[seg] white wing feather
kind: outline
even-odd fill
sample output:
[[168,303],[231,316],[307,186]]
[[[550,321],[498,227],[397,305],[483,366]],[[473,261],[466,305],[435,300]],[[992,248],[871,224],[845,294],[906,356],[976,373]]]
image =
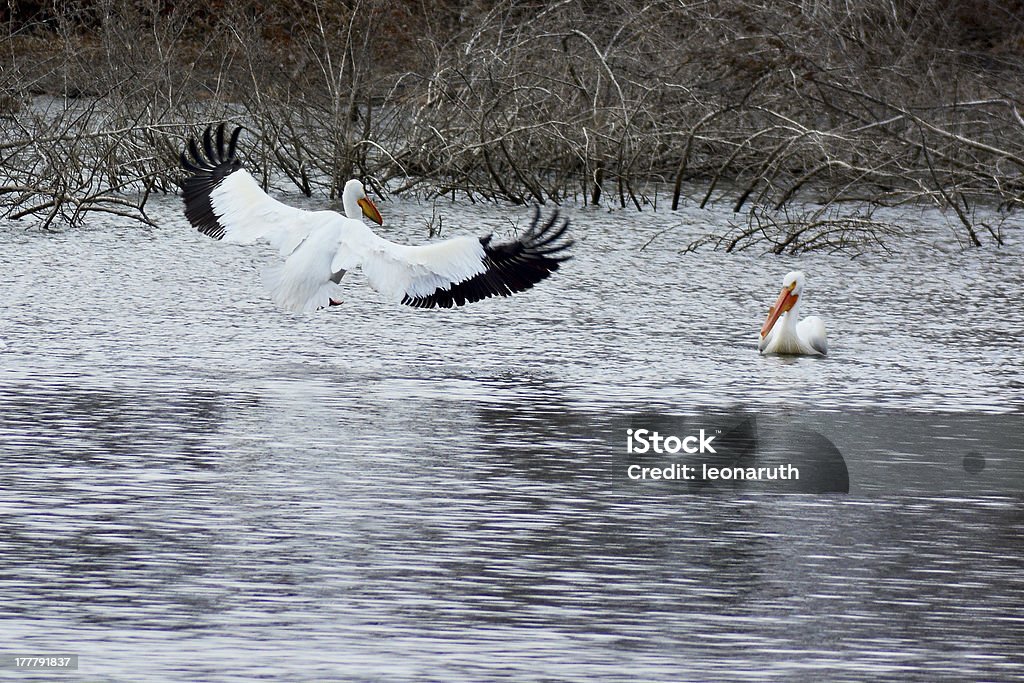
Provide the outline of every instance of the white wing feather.
[[261,239],[265,240],[283,256],[290,255],[319,222],[323,222],[326,214],[339,215],[329,211],[311,212],[289,206],[274,199],[265,193],[253,177],[243,168],[230,174],[210,192],[211,205],[225,231],[223,241],[241,244],[252,244]]
[[798,337],[816,351],[823,355],[827,354],[827,337],[825,327],[821,318],[816,316],[808,316],[800,321],[797,325],[797,331]]
[[467,235],[431,244],[415,246],[396,244],[378,236],[368,227],[358,221],[357,225],[347,226],[332,265],[333,270],[361,267],[372,287],[386,297],[399,302],[406,297],[428,296],[439,289],[446,289],[485,271],[484,250],[479,239]]

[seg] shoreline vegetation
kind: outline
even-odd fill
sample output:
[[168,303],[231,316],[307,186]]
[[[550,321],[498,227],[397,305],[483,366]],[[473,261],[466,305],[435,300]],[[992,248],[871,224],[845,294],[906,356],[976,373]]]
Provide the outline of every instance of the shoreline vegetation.
[[[104,211],[147,222],[144,205],[153,192],[177,192],[178,156],[186,140],[212,123],[229,120],[247,128],[246,163],[258,180],[286,179],[302,194],[337,198],[349,177],[361,177],[380,192],[487,202],[561,203],[673,210],[685,205],[723,204],[737,212],[737,227],[688,246],[794,253],[816,249],[855,251],[898,237],[898,229],[872,219],[872,208],[927,204],[955,215],[957,237],[966,247],[1004,243],[1003,219],[1024,208],[1024,0],[784,0],[562,0],[539,2],[444,0],[398,3],[375,0],[310,0],[289,6],[257,0],[175,3],[162,0],[71,0],[54,3],[9,2],[0,14],[0,219],[34,218],[41,226],[78,225],[89,212]],[[821,209],[799,213],[810,202]]]

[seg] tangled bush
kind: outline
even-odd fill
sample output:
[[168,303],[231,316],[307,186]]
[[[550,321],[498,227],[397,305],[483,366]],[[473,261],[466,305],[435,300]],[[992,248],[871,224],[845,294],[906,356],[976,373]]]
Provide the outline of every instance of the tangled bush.
[[396,5],[378,0],[308,0],[294,8],[254,0],[197,7],[154,0],[101,0],[45,6],[2,17],[8,27],[0,83],[0,208],[8,218],[37,214],[73,221],[97,207],[143,216],[146,193],[174,188],[177,151],[186,137],[213,120],[234,119],[253,135],[249,164],[260,178],[287,177],[302,193],[335,196],[347,178],[361,175],[382,191],[526,202],[566,201],[647,208],[667,192],[672,209],[699,187],[700,204],[727,201],[734,209],[771,217],[798,198],[836,207],[847,201],[884,205],[928,201],[956,213],[970,245],[1003,239],[971,219],[976,204],[1017,211],[1024,200],[1024,120],[1020,113],[1024,71],[1024,0],[870,0],[861,4],[837,0],[710,0],[696,4],[665,0],[563,0],[553,3],[446,1]]

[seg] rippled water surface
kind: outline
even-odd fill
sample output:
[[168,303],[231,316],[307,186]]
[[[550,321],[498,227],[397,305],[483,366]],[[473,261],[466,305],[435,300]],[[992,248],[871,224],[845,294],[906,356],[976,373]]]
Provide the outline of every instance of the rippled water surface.
[[[343,306],[308,316],[279,312],[260,291],[259,269],[273,258],[266,250],[217,244],[188,228],[173,197],[152,207],[160,228],[99,222],[77,231],[43,235],[14,223],[0,229],[0,653],[78,653],[76,680],[653,680],[1012,680],[1024,677],[1024,499],[1024,289],[1019,246],[962,253],[940,215],[904,217],[919,236],[897,255],[778,257],[679,252],[684,243],[731,216],[711,212],[647,213],[573,210],[576,257],[562,272],[527,294],[452,311],[418,311],[384,302],[354,273]],[[736,484],[689,487],[683,482],[630,480],[626,428],[699,424],[726,441],[732,425],[745,424],[759,457],[789,457],[827,442],[849,469],[849,494],[786,495]],[[826,359],[760,357],[756,333],[787,269],[807,271],[806,311],[825,318],[832,346]],[[507,232],[529,215],[525,209],[440,204],[452,232]],[[418,241],[433,208],[405,201],[382,203],[389,238]]]

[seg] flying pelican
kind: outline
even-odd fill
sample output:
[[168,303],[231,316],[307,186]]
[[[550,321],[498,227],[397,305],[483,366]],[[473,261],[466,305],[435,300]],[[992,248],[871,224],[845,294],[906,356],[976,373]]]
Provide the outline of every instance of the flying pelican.
[[[793,271],[784,276],[782,289],[777,300],[770,310],[759,336],[759,351],[763,354],[810,355],[825,355],[827,351],[827,340],[824,324],[818,316],[810,316],[798,322],[798,313],[801,294],[806,279],[803,272]],[[781,325],[775,325],[781,317]]]
[[204,133],[201,150],[196,139],[189,140],[187,153],[181,153],[181,166],[192,175],[182,181],[186,217],[201,233],[226,242],[250,244],[262,239],[278,250],[284,262],[265,269],[262,277],[272,299],[284,310],[312,311],[339,303],[340,281],[346,271],[360,266],[372,287],[394,301],[420,308],[459,306],[493,296],[506,296],[529,289],[558,269],[573,241],[565,238],[569,220],[559,221],[557,211],[541,225],[539,208],[535,213],[530,228],[513,241],[491,245],[492,235],[482,237],[462,236],[421,246],[396,244],[377,235],[358,218],[363,214],[380,225],[382,217],[358,180],[348,181],[343,194],[345,217],[333,211],[306,211],[285,205],[265,194],[234,153],[242,127],[236,128],[227,140],[222,123],[214,135],[212,125]]

